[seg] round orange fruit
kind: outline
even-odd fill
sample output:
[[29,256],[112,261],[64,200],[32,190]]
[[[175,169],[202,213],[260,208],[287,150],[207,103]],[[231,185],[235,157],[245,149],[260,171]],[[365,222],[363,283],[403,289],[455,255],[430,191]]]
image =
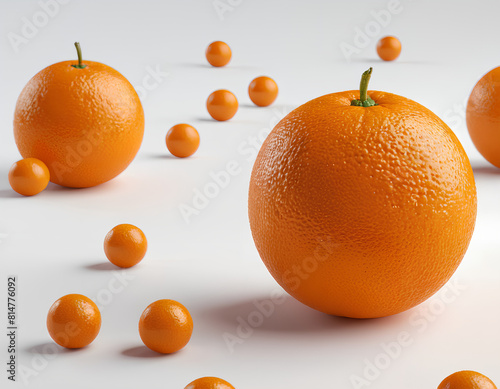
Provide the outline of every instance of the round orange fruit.
[[130,224],[120,224],[111,229],[106,236],[104,242],[104,248],[105,254],[109,261],[115,265],[124,268],[129,268],[139,263],[145,256],[147,249],[147,240],[145,235],[142,230],[135,226]]
[[248,90],[249,96],[253,103],[258,106],[263,107],[269,106],[274,102],[277,97],[278,93],[278,87],[276,83],[272,78],[265,76],[261,76],[254,79],[249,85]]
[[460,371],[450,375],[443,380],[438,387],[438,389],[497,389],[496,385],[487,377],[480,373],[473,371]]
[[159,353],[168,354],[173,353],[178,351],[187,345],[191,337],[193,329],[193,323],[191,315],[185,306],[176,301],[167,299],[163,299],[154,302],[147,307],[142,314],[139,323],[139,328],[140,336],[144,344],[150,349]]
[[220,41],[215,41],[210,44],[207,48],[205,53],[207,60],[212,66],[217,67],[222,67],[226,65],[230,62],[232,56],[232,52],[228,44],[224,42]]
[[496,102],[500,97],[500,66],[489,72],[481,78],[475,86],[468,100],[466,111],[466,120],[469,133],[473,142],[477,149],[486,160],[495,166],[500,168],[500,107],[497,106]]
[[70,294],[62,297],[53,303],[47,316],[47,327],[50,335],[54,341],[62,347],[71,348],[81,348],[90,344],[97,336],[100,330],[101,324],[101,317],[99,309],[93,301],[87,297],[79,294]]
[[398,58],[401,52],[402,48],[401,41],[400,43],[399,39],[393,36],[387,36],[382,38],[378,41],[376,49],[377,49],[377,53],[382,60],[387,61],[392,61]]
[[296,299],[317,310],[331,314],[356,318],[371,318],[391,315],[407,310],[426,300],[445,284],[459,265],[466,251],[474,229],[477,205],[475,181],[468,157],[458,139],[446,124],[428,109],[409,99],[386,92],[366,91],[372,69],[363,74],[360,91],[349,91],[325,95],[300,106],[279,122],[264,142],[253,167],[249,191],[249,217],[253,238],[262,260],[276,281]]
[[34,157],[43,161],[49,169],[51,182],[69,187],[91,187],[110,180],[119,174],[131,163],[140,147],[144,131],[144,115],[142,105],[136,92],[127,79],[114,69],[101,63],[90,61],[82,61],[78,44],[79,61],[65,61],[54,64],[42,70],[31,79],[20,94],[15,110],[14,121],[14,133],[17,146],[23,157]]
[[187,385],[184,389],[235,389],[233,385],[226,381],[220,378],[214,377],[203,377],[193,381]]
[[185,158],[194,154],[198,149],[200,142],[200,137],[197,130],[189,124],[182,123],[174,126],[169,130],[166,136],[166,145],[171,154],[179,158]]
[[235,95],[231,92],[227,90],[221,89],[222,90],[217,90],[210,94],[207,100],[206,104],[207,110],[212,118],[218,121],[226,121],[230,119],[235,115],[237,111],[239,106],[238,101]]
[[32,196],[38,194],[46,188],[50,179],[50,174],[46,165],[41,161],[35,158],[25,158],[13,164],[9,171],[8,177],[11,187],[18,193],[25,196]]

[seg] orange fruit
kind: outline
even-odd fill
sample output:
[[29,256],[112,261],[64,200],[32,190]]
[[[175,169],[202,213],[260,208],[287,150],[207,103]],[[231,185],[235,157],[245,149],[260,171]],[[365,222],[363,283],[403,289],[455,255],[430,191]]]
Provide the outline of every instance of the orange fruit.
[[200,143],[200,139],[198,131],[192,126],[182,123],[184,124],[178,124],[172,127],[168,132],[166,136],[166,144],[169,151],[176,157],[183,158],[193,155],[197,150]]
[[193,381],[183,389],[235,389],[230,383],[220,378],[214,377],[203,377]]
[[62,297],[53,303],[48,313],[47,320],[47,327],[50,335],[54,341],[62,347],[71,348],[81,348],[90,344],[98,335],[101,325],[101,317],[99,309],[94,302],[85,296],[78,294],[70,294]]
[[497,389],[496,385],[487,377],[477,372],[473,371],[460,371],[450,375],[443,380],[438,387],[438,389]]
[[399,39],[393,36],[389,36],[381,38],[378,42],[376,48],[379,56],[382,60],[387,61],[392,61],[398,58],[401,52],[402,47]]
[[128,268],[133,266],[140,262],[145,256],[147,249],[147,240],[142,230],[135,226],[128,224],[119,224],[109,231],[105,238],[104,245],[105,254],[110,262],[117,266],[124,268]]
[[236,113],[238,109],[238,102],[234,94],[227,90],[216,90],[208,97],[206,105],[207,106],[207,110],[213,119],[220,121],[225,121],[231,119]]
[[167,354],[176,352],[186,346],[191,337],[193,329],[193,322],[190,313],[183,305],[178,302],[173,300],[163,299],[150,304],[144,311],[141,316],[139,323],[139,328],[140,336],[144,344],[150,349],[159,353]]
[[206,56],[207,60],[212,66],[217,67],[221,67],[226,65],[230,62],[232,55],[231,49],[225,42],[219,41],[215,41],[208,46],[206,50]]
[[46,165],[41,161],[35,158],[25,158],[13,164],[9,171],[8,178],[9,178],[9,182],[13,190],[22,195],[27,196],[32,196],[38,194],[46,188],[50,179],[50,174]]
[[249,218],[254,241],[264,263],[277,282],[295,298],[315,309],[331,314],[356,318],[371,318],[395,314],[413,307],[427,299],[445,284],[459,265],[466,251],[474,229],[477,207],[476,190],[472,168],[462,145],[447,125],[428,109],[409,99],[386,92],[366,91],[371,69],[363,74],[361,91],[349,91],[330,94],[314,99],[294,110],[276,125],[261,147],[253,168],[249,191]]
[[106,182],[121,173],[133,160],[141,144],[144,130],[144,117],[142,105],[136,92],[130,83],[118,72],[112,68],[101,63],[90,61],[81,62],[81,52],[78,44],[79,61],[65,61],[54,64],[42,70],[31,79],[20,94],[15,110],[14,123],[15,140],[22,157],[36,157],[46,164],[50,172],[51,182],[69,187],[90,187]]
[[262,76],[254,79],[250,84],[248,90],[249,96],[253,103],[259,106],[263,107],[271,105],[275,100],[278,94],[278,87],[276,83],[271,77]]
[[500,66],[489,72],[481,78],[475,86],[468,100],[466,111],[466,120],[469,133],[473,142],[477,149],[486,160],[495,166],[500,168],[500,130],[500,108],[496,105],[496,101],[500,98]]

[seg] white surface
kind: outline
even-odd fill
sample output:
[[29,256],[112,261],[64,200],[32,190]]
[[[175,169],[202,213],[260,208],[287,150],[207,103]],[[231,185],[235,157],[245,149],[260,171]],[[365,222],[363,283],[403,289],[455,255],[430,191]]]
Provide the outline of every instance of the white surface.
[[[339,48],[341,42],[353,43],[356,26],[362,29],[375,19],[370,12],[387,9],[387,1],[220,1],[231,5],[221,21],[210,1],[73,1],[67,4],[16,53],[8,41],[8,32],[20,33],[24,18],[30,19],[41,9],[37,2],[5,1],[0,2],[1,50],[0,75],[0,219],[2,276],[1,293],[5,293],[7,273],[19,276],[19,363],[32,371],[18,372],[19,383],[38,388],[87,388],[91,386],[182,388],[194,378],[206,375],[222,376],[240,389],[302,388],[307,387],[352,388],[351,375],[362,376],[367,361],[385,362],[383,343],[396,341],[403,330],[408,332],[412,340],[370,384],[371,388],[435,388],[446,375],[461,369],[478,370],[500,383],[499,341],[500,243],[498,236],[500,174],[473,149],[464,124],[464,103],[474,84],[486,71],[500,64],[500,36],[497,32],[500,4],[496,1],[401,1],[402,10],[349,63]],[[456,295],[449,287],[420,307],[390,318],[362,321],[334,318],[316,312],[288,298],[231,353],[223,339],[224,332],[236,333],[239,317],[246,318],[256,310],[254,303],[280,290],[259,259],[252,241],[247,219],[247,189],[252,163],[248,141],[291,109],[316,96],[357,87],[362,70],[374,66],[371,88],[401,94],[425,105],[447,121],[463,143],[475,169],[479,201],[477,227],[467,255],[452,281],[466,287]],[[143,147],[127,171],[111,182],[92,189],[71,190],[53,186],[34,198],[22,198],[11,191],[6,175],[11,164],[19,158],[12,134],[12,117],[17,96],[30,77],[47,65],[75,57],[73,41],[82,43],[84,58],[103,62],[117,69],[138,87],[150,69],[158,66],[168,74],[143,100],[147,122]],[[58,349],[56,356],[46,355],[53,347],[45,326],[46,313],[54,300],[67,293],[82,293],[96,300],[109,296],[117,276],[103,255],[102,241],[109,228],[124,222],[140,225],[148,237],[149,250],[142,264],[126,272],[134,278],[106,304],[101,304],[103,323],[101,333],[92,346],[72,353]],[[143,347],[136,327],[143,308],[159,298],[175,298],[189,307],[196,327],[190,345],[173,356],[156,356]],[[242,171],[187,225],[177,207],[182,203],[191,204],[195,188],[201,190],[212,180],[210,172],[221,172],[234,159]],[[196,156],[183,160],[170,158],[163,142],[167,129],[179,122],[189,122],[199,130],[202,141]],[[205,98],[217,88],[228,88],[236,94],[242,106],[233,120],[223,123],[211,121],[205,110]],[[253,108],[245,90],[253,77],[264,74],[276,79],[281,92],[273,108]],[[221,39],[231,44],[234,58],[228,67],[217,69],[207,66],[203,53],[208,43]],[[395,63],[383,63],[375,56],[376,39],[389,33],[400,37],[404,49]],[[0,353],[7,360],[5,338]],[[2,389],[7,378],[2,372]]]

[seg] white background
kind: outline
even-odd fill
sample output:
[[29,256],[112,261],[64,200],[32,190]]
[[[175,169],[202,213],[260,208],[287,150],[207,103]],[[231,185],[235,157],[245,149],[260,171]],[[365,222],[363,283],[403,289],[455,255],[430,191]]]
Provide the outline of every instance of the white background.
[[[40,388],[86,388],[90,386],[180,388],[199,376],[212,375],[224,377],[238,388],[353,388],[351,376],[365,376],[372,388],[435,388],[446,375],[461,369],[478,370],[500,383],[500,307],[500,240],[498,236],[500,171],[487,163],[474,148],[467,133],[464,118],[465,102],[474,84],[486,72],[500,64],[500,37],[498,30],[499,1],[403,1],[383,28],[371,13],[387,9],[387,1],[314,1],[222,0],[219,4],[233,4],[220,18],[212,1],[132,1],[72,0],[43,22],[38,1],[2,1],[0,7],[0,250],[2,279],[0,293],[6,295],[6,275],[18,276],[19,301],[18,384]],[[325,316],[287,297],[247,338],[230,350],[222,334],[236,334],[238,322],[256,314],[255,303],[281,291],[260,260],[252,242],[247,216],[247,188],[253,162],[251,140],[296,106],[322,94],[358,88],[360,73],[371,65],[374,69],[370,88],[400,94],[420,102],[442,117],[453,128],[469,155],[476,175],[479,203],[477,224],[470,248],[452,283],[429,301],[408,312],[379,320],[351,320]],[[73,41],[81,41],[85,59],[103,62],[119,70],[138,88],[153,68],[168,74],[142,97],[147,121],[144,142],[135,162],[118,178],[96,188],[73,190],[51,185],[38,196],[23,199],[10,189],[7,177],[9,166],[20,157],[12,136],[12,118],[17,96],[34,73],[55,62],[76,58]],[[90,347],[74,352],[54,347],[44,324],[51,303],[66,293],[82,293],[100,303],[103,322],[100,335]],[[190,344],[179,353],[168,356],[157,355],[143,347],[136,328],[142,311],[150,303],[161,298],[177,299],[191,310],[195,326]],[[149,240],[148,254],[140,265],[127,271],[128,281],[108,263],[101,248],[105,234],[118,223],[132,223],[142,228]],[[229,161],[237,161],[241,171],[187,224],[179,210],[179,204],[191,205],[195,191],[214,181],[210,173],[223,171]],[[200,130],[201,146],[192,158],[180,160],[170,157],[163,140],[167,130],[178,122],[188,122]],[[219,87],[234,91],[240,102],[240,110],[230,122],[212,122],[205,109],[206,96]],[[273,108],[254,108],[245,92],[251,79],[264,74],[276,79],[281,92]],[[204,50],[212,40],[225,40],[233,50],[233,61],[225,68],[210,68],[204,59]],[[391,33],[402,39],[403,51],[396,63],[382,63],[375,54],[376,39]],[[43,26],[15,50],[9,41],[9,33],[21,35],[22,25],[36,17]],[[357,29],[370,29],[372,36],[349,60],[341,53],[341,42],[353,45]],[[388,357],[383,345],[395,341],[406,330],[413,342]],[[363,372],[368,363],[383,364],[380,374]],[[0,354],[7,361],[5,336]],[[7,375],[2,367],[2,389]],[[125,286],[116,292],[120,279]]]

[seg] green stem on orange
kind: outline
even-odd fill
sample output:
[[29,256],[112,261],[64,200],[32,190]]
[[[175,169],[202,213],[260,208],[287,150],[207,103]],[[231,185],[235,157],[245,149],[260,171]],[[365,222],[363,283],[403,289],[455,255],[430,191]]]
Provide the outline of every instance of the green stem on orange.
[[78,57],[78,65],[70,65],[73,67],[79,69],[83,69],[88,66],[82,63],[82,52],[81,47],[79,42],[75,42],[75,44],[74,44],[76,48]]
[[368,85],[370,80],[372,71],[373,70],[371,67],[363,73],[361,78],[360,87],[360,99],[358,100],[356,99],[351,101],[351,106],[356,106],[369,107],[377,105],[374,100],[367,96]]

